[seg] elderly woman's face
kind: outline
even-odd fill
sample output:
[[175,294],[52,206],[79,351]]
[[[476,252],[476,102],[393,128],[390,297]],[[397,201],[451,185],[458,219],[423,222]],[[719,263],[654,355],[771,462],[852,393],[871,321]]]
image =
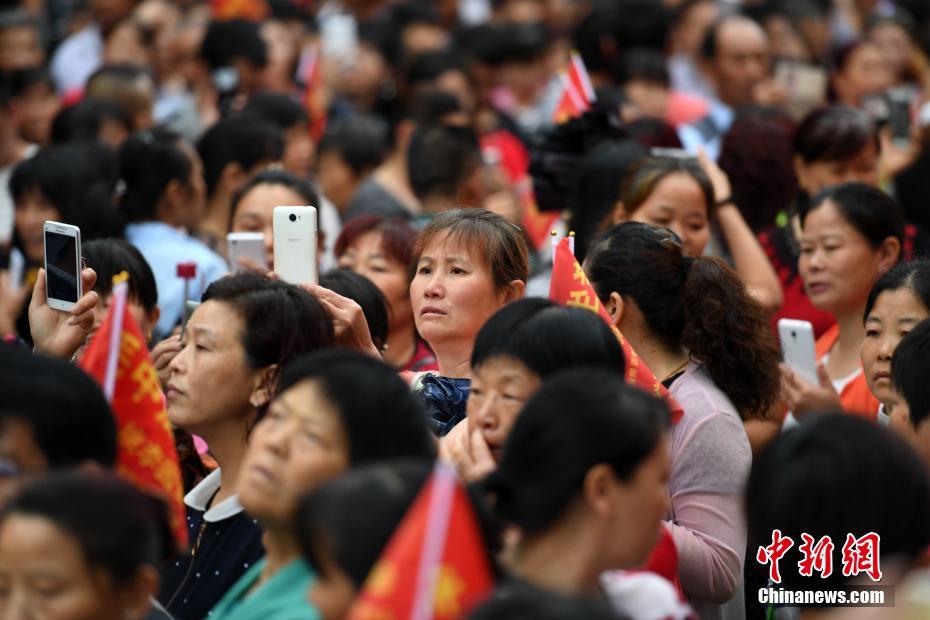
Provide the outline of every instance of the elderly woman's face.
[[473,341],[477,333],[486,320],[504,304],[503,296],[497,291],[486,259],[478,250],[441,234],[436,237],[424,250],[417,264],[416,271],[410,287],[410,295],[417,329],[423,338],[432,345],[457,341]]

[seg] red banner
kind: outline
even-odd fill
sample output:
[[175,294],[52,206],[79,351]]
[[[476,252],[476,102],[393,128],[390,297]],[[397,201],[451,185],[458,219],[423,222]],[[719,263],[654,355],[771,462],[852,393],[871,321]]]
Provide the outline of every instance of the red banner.
[[626,381],[631,384],[664,399],[672,412],[672,422],[676,424],[683,414],[683,410],[628,343],[616,326],[598,298],[581,267],[571,252],[568,238],[564,238],[558,243],[555,253],[550,288],[549,299],[562,305],[583,308],[598,314],[614,332],[623,350],[626,363]]
[[[171,524],[179,545],[183,547],[187,545],[186,511],[183,502],[183,491],[178,457],[172,429],[168,420],[163,395],[141,331],[125,304],[126,283],[115,285],[113,297],[106,318],[80,361],[80,366],[103,386],[116,418],[118,434],[117,472],[140,488],[158,495],[167,501],[171,509]],[[119,350],[114,350],[110,343],[115,343]]]

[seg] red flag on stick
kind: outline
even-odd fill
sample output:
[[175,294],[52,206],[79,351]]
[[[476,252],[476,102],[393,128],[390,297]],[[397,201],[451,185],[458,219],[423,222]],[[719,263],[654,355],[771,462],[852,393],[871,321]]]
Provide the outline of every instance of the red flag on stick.
[[122,280],[114,285],[112,301],[104,321],[80,362],[80,366],[100,383],[116,417],[118,436],[117,472],[142,489],[163,497],[171,507],[172,520],[171,524],[179,545],[186,546],[187,538],[179,461],[160,386],[142,334],[127,307],[128,284],[123,273]]
[[451,469],[443,465],[438,466],[394,533],[377,564],[373,568],[347,616],[347,620],[453,620],[466,617],[475,607],[490,595],[494,582],[485,544],[469,497]]
[[626,381],[665,400],[671,410],[673,424],[677,422],[683,414],[683,410],[653,374],[615,326],[611,318],[601,303],[581,267],[575,258],[569,246],[570,240],[566,237],[561,240],[556,247],[551,280],[549,299],[563,305],[583,308],[598,314],[613,330],[623,350],[626,363]]
[[576,51],[572,51],[568,69],[560,74],[563,87],[563,94],[553,115],[553,122],[560,123],[579,116],[589,110],[596,97],[590,78],[580,54]]

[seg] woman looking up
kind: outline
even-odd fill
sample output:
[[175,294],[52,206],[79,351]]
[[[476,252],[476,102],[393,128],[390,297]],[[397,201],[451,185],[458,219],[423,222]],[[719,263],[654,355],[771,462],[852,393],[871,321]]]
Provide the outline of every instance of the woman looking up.
[[475,338],[482,325],[502,306],[523,297],[528,273],[528,250],[520,229],[500,216],[483,209],[467,208],[442,212],[434,217],[416,239],[413,254],[415,268],[410,287],[410,294],[417,330],[436,354],[440,374],[421,376],[417,387],[424,394],[435,434],[442,436],[464,418],[471,376],[470,362]]
[[318,300],[300,288],[244,271],[221,279],[209,287],[187,324],[181,350],[170,362],[167,392],[168,416],[173,425],[203,438],[219,467],[186,495],[191,552],[166,566],[159,598],[175,617],[203,618],[236,580],[262,556],[261,530],[253,520],[246,516],[235,492],[251,429],[263,416],[274,393],[281,367],[302,353],[334,345],[333,324]]

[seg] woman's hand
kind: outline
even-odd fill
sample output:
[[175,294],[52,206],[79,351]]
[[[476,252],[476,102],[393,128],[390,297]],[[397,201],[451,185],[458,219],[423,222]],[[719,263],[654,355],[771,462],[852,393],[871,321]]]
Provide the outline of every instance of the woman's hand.
[[469,430],[467,420],[459,423],[445,436],[440,440],[439,449],[440,459],[455,466],[460,478],[466,482],[472,482],[483,479],[497,467],[496,463],[480,429]]
[[814,385],[798,375],[786,365],[781,365],[783,388],[785,399],[790,410],[796,418],[800,419],[809,413],[842,410],[842,403],[823,364],[817,363],[818,385]]
[[921,153],[921,144],[920,129],[916,123],[912,129],[910,139],[906,146],[902,146],[892,138],[890,127],[883,128],[880,133],[881,153],[881,162],[883,179],[893,179],[910,167]]
[[151,351],[151,356],[162,390],[165,391],[170,377],[170,372],[169,367],[171,362],[182,349],[180,333],[175,333],[158,343]]
[[363,352],[382,360],[381,354],[373,343],[365,316],[359,304],[353,300],[342,296],[333,291],[317,285],[301,285],[301,287],[316,297],[332,320],[337,344]]
[[697,158],[700,165],[710,180],[714,191],[714,200],[718,202],[724,200],[732,198],[732,187],[728,177],[724,171],[710,158],[702,148],[698,148]]
[[93,269],[86,268],[81,271],[82,290],[86,291],[69,312],[51,309],[47,304],[46,278],[44,269],[39,270],[28,312],[30,328],[36,351],[45,354],[66,359],[72,358],[77,350],[83,345],[94,324],[94,310],[99,300],[97,293],[93,291],[97,276]]

